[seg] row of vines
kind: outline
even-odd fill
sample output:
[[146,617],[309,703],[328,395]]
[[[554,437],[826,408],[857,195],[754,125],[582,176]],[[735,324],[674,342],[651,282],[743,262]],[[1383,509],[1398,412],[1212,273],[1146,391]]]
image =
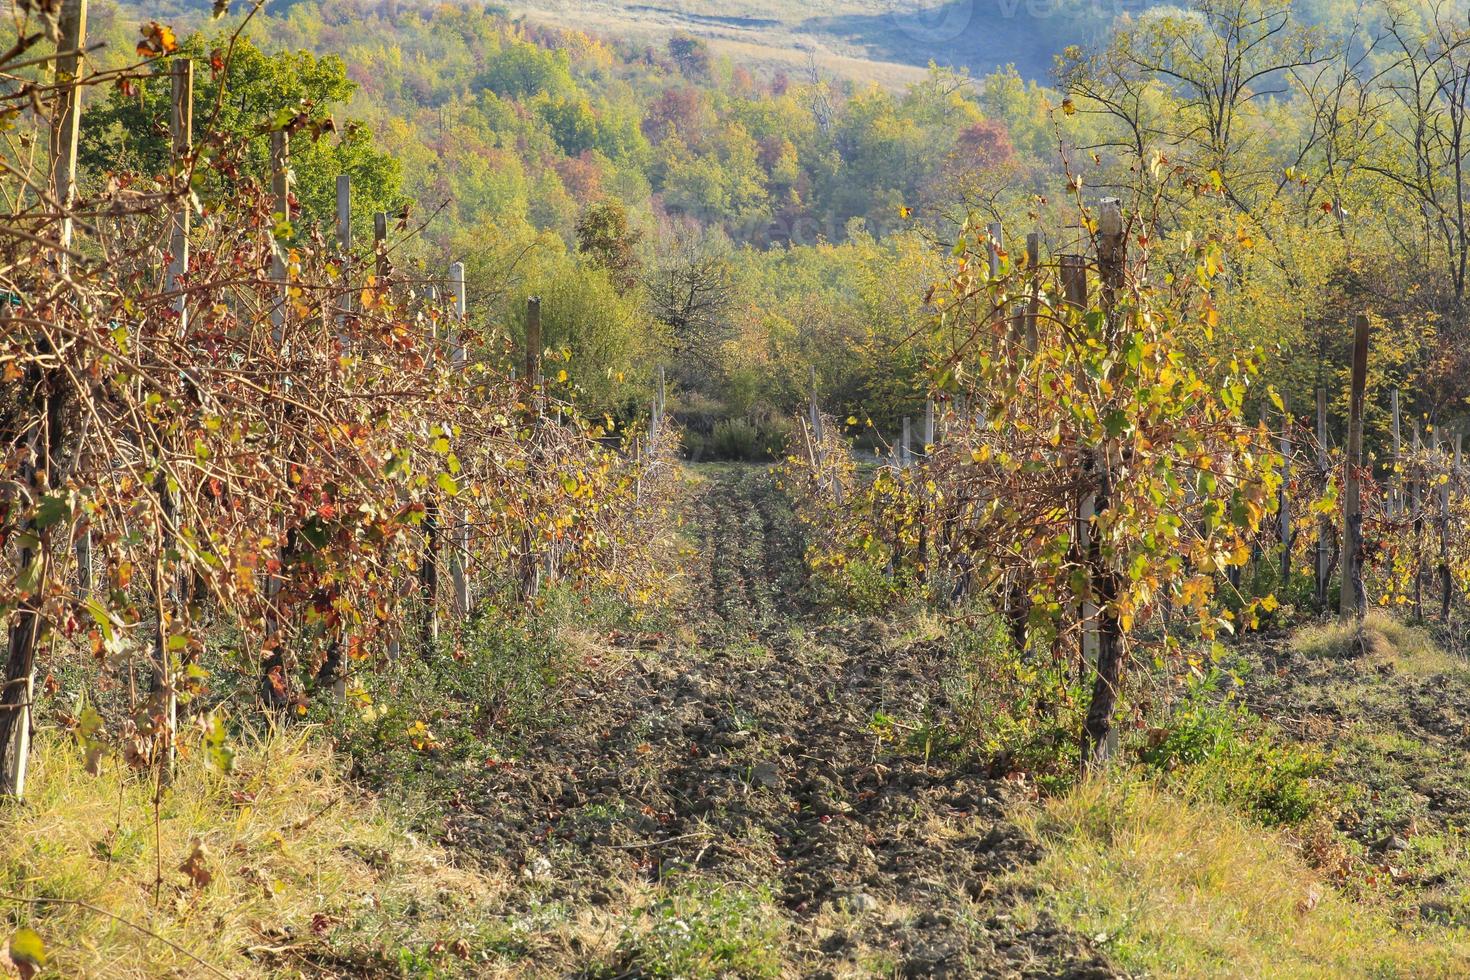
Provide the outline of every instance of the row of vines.
[[[6,216],[0,223],[0,434],[0,603],[9,639],[0,714],[0,790],[22,795],[31,708],[67,662],[90,663],[90,690],[65,692],[72,722],[95,756],[115,748],[135,766],[166,766],[183,740],[177,706],[210,682],[210,668],[252,678],[264,708],[276,715],[304,710],[310,698],[349,694],[360,674],[387,658],[433,648],[443,622],[531,609],[545,579],[646,603],[658,592],[674,437],[664,430],[652,442],[606,419],[586,419],[544,379],[567,352],[514,351],[502,332],[467,315],[462,278],[424,279],[396,261],[420,228],[379,215],[371,239],[303,220],[291,189],[290,144],[335,136],[312,105],[281,106],[252,132],[231,134],[174,112],[174,154],[162,173],[112,173],[79,185],[75,167],[79,103],[102,85],[160,84],[187,85],[190,74],[167,27],[145,26],[136,66],[107,74],[88,70],[85,2],[18,6],[15,41],[0,58]],[[251,145],[271,144],[269,171],[251,163]],[[108,714],[89,708],[102,691],[123,707]],[[220,718],[194,718],[218,745]],[[228,49],[204,67],[228,77]]]
[[863,461],[847,448],[836,419],[822,425],[824,444],[790,456],[782,477],[810,531],[809,561],[819,579],[851,586],[879,582],[889,595],[909,590],[947,604],[979,599],[999,614],[1016,650],[1079,676],[1082,765],[1098,764],[1113,752],[1125,667],[1145,651],[1181,672],[1198,667],[1195,644],[1259,625],[1282,601],[1275,591],[1253,590],[1241,572],[1261,565],[1283,496],[1302,508],[1292,554],[1305,563],[1318,519],[1332,515],[1338,481],[1310,471],[1287,472],[1279,449],[1282,402],[1260,378],[1261,350],[1220,351],[1210,290],[1219,269],[1202,244],[1192,275],[1152,276],[1146,222],[1107,200],[1091,210],[1078,203],[1081,230],[1074,252],[1042,261],[1036,235],[1021,254],[1007,254],[995,229],[973,224],[954,248],[952,275],[931,294],[937,345],[950,356],[934,366],[933,414],[916,444],[897,439],[890,458]]

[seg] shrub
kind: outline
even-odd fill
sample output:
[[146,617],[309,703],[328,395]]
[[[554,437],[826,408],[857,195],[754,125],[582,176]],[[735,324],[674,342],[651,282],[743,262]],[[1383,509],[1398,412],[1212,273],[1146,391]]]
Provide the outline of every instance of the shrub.
[[1079,768],[1077,735],[1086,701],[1077,687],[1075,668],[1066,662],[1017,650],[1005,625],[993,614],[985,613],[952,631],[950,640],[958,667],[950,682],[951,694],[973,747],[993,760],[994,768],[1030,772],[1047,790],[1060,790],[1074,779]]

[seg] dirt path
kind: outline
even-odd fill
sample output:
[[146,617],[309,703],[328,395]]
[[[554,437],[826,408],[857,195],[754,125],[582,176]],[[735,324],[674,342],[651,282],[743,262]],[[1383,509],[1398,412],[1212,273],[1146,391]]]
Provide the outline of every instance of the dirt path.
[[681,641],[630,656],[614,676],[582,690],[563,723],[536,738],[516,765],[498,767],[466,791],[466,811],[451,827],[453,840],[492,863],[504,856],[505,870],[520,883],[503,897],[521,957],[511,969],[536,975],[1009,976],[1110,976],[1086,942],[1045,922],[1023,927],[1010,917],[1016,897],[1001,880],[1007,871],[1035,858],[1034,846],[1003,819],[1008,786],[972,768],[929,762],[903,721],[942,720],[951,707],[946,700],[942,651],[875,621],[833,622],[804,607],[800,536],[769,476],[758,466],[704,469],[687,513],[699,550]]

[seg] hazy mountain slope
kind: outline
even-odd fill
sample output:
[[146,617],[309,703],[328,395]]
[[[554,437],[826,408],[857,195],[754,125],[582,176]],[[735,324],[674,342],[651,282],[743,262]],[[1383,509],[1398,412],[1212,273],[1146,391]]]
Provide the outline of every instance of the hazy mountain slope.
[[1113,14],[1153,5],[1149,0],[1123,0],[1107,7],[1071,0],[958,0],[926,7],[909,0],[767,0],[656,0],[647,3],[636,0],[511,0],[508,7],[535,20],[657,41],[681,30],[707,39],[715,49],[745,64],[804,67],[814,61],[824,70],[894,85],[914,79],[931,61],[968,67],[978,75],[1013,62],[1025,76],[1042,77],[1051,69],[1053,55],[1067,45],[1097,38]]

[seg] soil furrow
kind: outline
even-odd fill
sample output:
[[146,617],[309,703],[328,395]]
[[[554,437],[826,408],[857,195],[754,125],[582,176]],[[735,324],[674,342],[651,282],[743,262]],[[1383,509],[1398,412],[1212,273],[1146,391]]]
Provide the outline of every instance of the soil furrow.
[[694,880],[770,896],[770,914],[782,922],[784,976],[1109,976],[1105,963],[1084,940],[1045,922],[1021,926],[1011,915],[1016,900],[1005,874],[1036,857],[1035,846],[1005,821],[1004,803],[1013,788],[972,767],[931,763],[921,749],[882,734],[881,716],[920,718],[945,712],[943,649],[907,642],[883,621],[831,621],[801,607],[802,545],[795,523],[766,471],[752,466],[709,470],[688,510],[702,550],[685,615],[692,642],[636,659],[558,728],[538,736],[518,764],[486,772],[453,836],[484,861],[503,855],[525,886],[506,896],[507,914],[531,919],[550,902],[615,938],[614,949],[595,955],[595,943],[540,935],[531,943],[568,943],[552,961],[576,961],[591,975],[645,975],[637,933],[655,895]]

